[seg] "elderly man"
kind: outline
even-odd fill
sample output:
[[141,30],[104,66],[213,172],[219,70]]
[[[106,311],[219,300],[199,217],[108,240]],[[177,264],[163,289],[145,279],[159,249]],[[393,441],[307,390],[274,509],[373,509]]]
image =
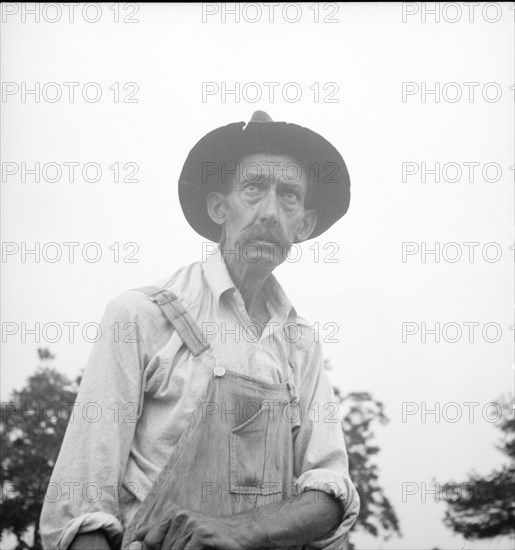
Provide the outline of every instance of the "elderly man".
[[320,135],[298,125],[272,121],[266,113],[257,110],[248,124],[236,123],[212,131],[197,143],[187,158],[179,182],[179,196],[185,216],[193,228],[209,241],[219,242],[219,248],[204,260],[178,270],[172,277],[153,286],[125,292],[110,302],[102,321],[102,337],[93,347],[77,398],[74,417],[70,423],[50,483],[41,518],[41,531],[45,548],[63,550],[105,549],[196,550],[211,548],[230,550],[272,548],[341,549],[359,510],[359,498],[348,474],[348,460],[340,422],[323,407],[336,401],[325,371],[320,344],[306,321],[300,318],[271,272],[284,261],[292,245],[320,235],[347,212],[349,201],[349,176],[339,151]]

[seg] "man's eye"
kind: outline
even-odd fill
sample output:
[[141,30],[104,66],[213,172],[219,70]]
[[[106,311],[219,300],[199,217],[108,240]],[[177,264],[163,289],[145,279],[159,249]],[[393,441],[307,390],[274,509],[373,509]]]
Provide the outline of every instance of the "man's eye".
[[247,192],[252,194],[258,192],[258,186],[257,186],[253,184],[249,184],[243,189]]
[[294,202],[298,201],[299,198],[297,194],[293,192],[286,192],[284,195],[285,199],[289,202]]

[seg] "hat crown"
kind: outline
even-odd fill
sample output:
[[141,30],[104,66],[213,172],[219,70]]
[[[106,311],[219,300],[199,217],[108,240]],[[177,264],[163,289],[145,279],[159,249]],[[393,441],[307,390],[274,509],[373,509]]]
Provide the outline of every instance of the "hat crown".
[[273,122],[272,118],[266,112],[259,110],[258,110],[253,113],[250,122]]

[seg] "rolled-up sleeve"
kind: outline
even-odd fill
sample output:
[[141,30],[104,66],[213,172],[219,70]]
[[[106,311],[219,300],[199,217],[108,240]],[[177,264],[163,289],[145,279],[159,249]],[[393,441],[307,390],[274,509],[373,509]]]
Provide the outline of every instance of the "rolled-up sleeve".
[[139,291],[127,291],[109,302],[100,324],[99,339],[94,343],[87,363],[73,410],[45,497],[40,520],[40,530],[45,550],[65,550],[77,534],[102,529],[108,536],[113,547],[118,548],[121,542],[122,530],[119,503],[120,496],[125,490],[123,479],[143,398],[145,366],[154,353],[165,344],[164,319],[157,308]]
[[301,374],[299,404],[302,418],[295,437],[295,473],[299,490],[303,492],[312,489],[319,490],[332,495],[341,501],[344,511],[339,526],[323,538],[311,542],[306,546],[307,550],[316,549],[339,550],[343,547],[345,540],[359,513],[360,503],[357,491],[349,476],[348,457],[342,429],[338,403],[325,369],[321,345],[315,342],[304,351],[300,366]]

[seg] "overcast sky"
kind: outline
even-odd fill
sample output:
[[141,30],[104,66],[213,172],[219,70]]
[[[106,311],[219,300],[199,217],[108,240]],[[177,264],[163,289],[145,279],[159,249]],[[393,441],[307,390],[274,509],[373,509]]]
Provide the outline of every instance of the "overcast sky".
[[[256,108],[266,110],[273,119],[299,123],[323,135],[341,151],[351,175],[351,204],[347,215],[322,236],[301,246],[298,261],[281,265],[276,274],[300,314],[319,326],[325,352],[333,367],[329,376],[342,392],[367,391],[384,403],[391,424],[378,429],[380,480],[398,515],[404,536],[387,541],[355,536],[359,549],[461,549],[465,542],[441,524],[445,506],[429,495],[423,503],[420,487],[462,480],[472,470],[485,474],[501,464],[504,457],[497,451],[496,408],[487,405],[513,390],[513,235],[513,12],[508,5],[438,8],[436,15],[424,12],[420,4],[373,4],[334,4],[277,6],[271,23],[268,8],[238,5],[239,23],[218,4],[138,5],[120,4],[116,10],[78,7],[70,23],[68,10],[39,4],[39,20],[4,3],[2,31],[2,242],[2,399],[21,386],[38,364],[36,347],[48,347],[57,355],[54,366],[74,377],[86,363],[96,324],[109,300],[125,290],[153,283],[189,263],[202,260],[203,240],[185,222],[177,197],[177,180],[189,150],[208,131],[234,121],[248,121]],[[506,549],[510,541],[466,542],[469,549]],[[23,249],[39,246],[41,256],[22,256]],[[71,181],[66,163],[76,163],[75,178]],[[441,414],[423,416],[422,411],[437,406]],[[22,331],[36,328],[41,343]],[[74,262],[69,260],[70,242],[76,242]],[[60,340],[52,344],[56,326],[63,330]],[[74,342],[69,337],[70,322],[77,325]],[[31,172],[39,161],[39,183]]]

